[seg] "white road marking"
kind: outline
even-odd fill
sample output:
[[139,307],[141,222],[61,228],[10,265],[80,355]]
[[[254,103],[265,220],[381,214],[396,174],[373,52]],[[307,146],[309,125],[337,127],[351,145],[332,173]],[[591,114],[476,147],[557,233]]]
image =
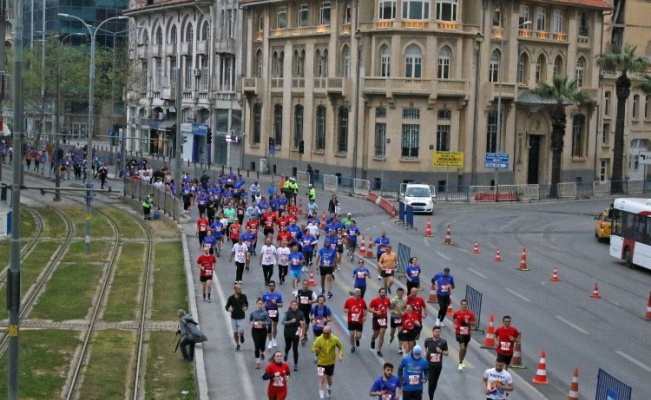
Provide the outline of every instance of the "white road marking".
[[587,331],[581,328],[575,324],[567,320],[562,317],[557,315],[557,316],[554,317],[567,325],[584,334],[588,335],[591,334]]
[[531,300],[516,292],[509,288],[504,289],[509,292],[519,298],[527,302],[531,302]]
[[647,371],[647,372],[651,372],[651,367],[634,358],[623,352],[618,350],[616,353],[625,358],[639,367]]
[[489,278],[485,275],[471,268],[468,268],[469,271],[474,273],[479,276],[485,279],[487,279]]
[[428,247],[430,247],[430,245],[427,239],[428,238],[424,238],[423,240],[425,245]]
[[440,252],[436,252],[436,254],[445,259],[449,261],[453,260],[452,259],[446,256]]
[[469,254],[469,251],[465,249],[461,248],[457,249],[461,251]]

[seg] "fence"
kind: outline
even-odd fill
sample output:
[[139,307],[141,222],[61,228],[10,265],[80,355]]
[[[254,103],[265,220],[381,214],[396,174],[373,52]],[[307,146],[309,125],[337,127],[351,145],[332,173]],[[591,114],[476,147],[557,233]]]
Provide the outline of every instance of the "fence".
[[124,197],[126,198],[130,197],[133,201],[134,199],[137,207],[148,194],[153,194],[153,206],[158,210],[162,211],[171,218],[177,222],[182,208],[182,203],[180,199],[175,197],[171,193],[164,190],[158,189],[149,183],[139,180],[125,178],[123,179],[124,187]]
[[466,293],[465,297],[468,302],[468,308],[472,311],[475,316],[476,320],[475,329],[473,330],[483,333],[485,332],[483,330],[479,329],[481,316],[482,297],[483,297],[482,293],[468,285],[466,285]]
[[408,266],[410,257],[410,247],[400,242],[399,241],[398,248],[398,255],[397,272],[403,274],[401,275],[406,276],[406,267]]
[[630,400],[631,396],[632,388],[615,378],[604,370],[599,369],[595,400]]

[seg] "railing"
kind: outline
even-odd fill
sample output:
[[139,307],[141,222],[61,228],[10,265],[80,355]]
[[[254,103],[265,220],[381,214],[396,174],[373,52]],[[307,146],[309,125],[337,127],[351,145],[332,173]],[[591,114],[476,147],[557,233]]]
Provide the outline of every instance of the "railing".
[[140,180],[135,180],[127,177],[123,178],[124,188],[124,197],[126,198],[130,197],[133,201],[134,199],[137,207],[148,194],[153,194],[153,208],[164,213],[174,220],[178,222],[182,206],[181,200],[170,192],[165,190],[158,189],[147,182]]

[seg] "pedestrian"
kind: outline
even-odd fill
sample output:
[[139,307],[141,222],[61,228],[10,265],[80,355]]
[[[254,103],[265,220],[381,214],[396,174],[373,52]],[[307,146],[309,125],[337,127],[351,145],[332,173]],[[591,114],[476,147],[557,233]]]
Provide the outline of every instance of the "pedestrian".
[[203,246],[204,240],[208,232],[210,223],[203,213],[200,213],[199,217],[196,224],[197,226],[196,234],[198,237],[200,247],[201,246]]
[[153,193],[150,193],[150,194],[146,196],[142,203],[142,206],[145,220],[151,220],[151,209],[153,205]]
[[269,363],[265,369],[265,373],[262,377],[263,380],[268,380],[270,381],[268,385],[267,394],[269,400],[286,400],[288,393],[288,383],[290,375],[290,370],[288,364],[283,361],[283,354],[279,351],[275,351],[272,356]]
[[352,275],[354,279],[353,288],[361,290],[361,296],[363,299],[367,288],[367,279],[370,275],[370,271],[365,265],[364,259],[359,259],[357,263],[357,267],[353,271]]
[[233,245],[230,257],[229,262],[235,261],[236,271],[235,280],[234,284],[242,284],[242,280],[246,259],[246,255],[248,250],[246,246],[243,242],[241,238],[238,238],[238,242]]
[[347,315],[347,323],[349,332],[351,348],[351,353],[355,353],[356,347],[360,347],[360,340],[362,335],[364,322],[367,309],[367,305],[361,295],[361,289],[354,289],[352,292],[352,296],[345,301],[344,306],[344,311]]
[[210,246],[205,244],[202,254],[198,258],[196,264],[200,271],[200,280],[202,288],[203,301],[211,302],[211,290],[213,278],[214,271],[216,260],[214,255],[210,253]]
[[[265,285],[269,285],[270,282],[273,275],[274,266],[277,262],[277,248],[273,245],[270,237],[265,237],[265,244],[260,248],[261,252],[259,258],[260,263],[262,267],[264,278]],[[283,282],[283,278],[280,281],[281,285]]]
[[509,315],[505,315],[502,320],[503,326],[499,327],[495,332],[495,336],[497,340],[497,350],[496,348],[497,355],[502,356],[505,365],[505,369],[508,370],[514,353],[514,347],[515,343],[520,343],[521,339],[521,333],[515,327],[511,326],[511,318]]
[[398,338],[401,342],[402,348],[399,354],[409,354],[415,342],[417,333],[416,329],[420,324],[417,316],[415,313],[411,304],[405,304],[405,310],[402,316],[402,324],[401,329],[398,335]]
[[417,257],[411,257],[408,265],[406,268],[407,288],[407,292],[411,293],[411,288],[415,288],[420,289],[420,279],[421,269],[419,261]]
[[393,375],[394,365],[388,362],[383,364],[383,375],[377,378],[374,382],[370,390],[369,395],[372,397],[378,396],[378,400],[396,400],[400,398],[402,394],[402,384],[399,378]]
[[271,322],[268,328],[268,349],[270,349],[277,346],[276,338],[277,334],[277,327],[279,320],[279,309],[283,307],[283,302],[282,295],[276,291],[276,281],[270,280],[268,284],[268,290],[263,293],[262,299],[264,300],[265,310],[268,312]]
[[326,391],[329,399],[331,397],[333,382],[333,378],[336,360],[342,362],[344,350],[342,344],[338,337],[332,334],[330,326],[324,326],[322,335],[316,338],[312,346],[312,351],[317,357],[317,373],[319,380],[319,394],[320,400],[323,400]]
[[[390,244],[390,238],[386,236],[386,232],[385,231],[381,231],[381,235],[377,238],[375,239],[373,243],[377,246],[376,252],[376,256],[378,263],[380,258],[380,257],[386,250],[386,246]],[[382,278],[377,278],[380,279]]]
[[316,199],[316,190],[312,184],[309,184],[307,193],[306,193],[308,197],[308,200],[313,201],[317,200]]
[[333,193],[329,202],[328,207],[328,212],[338,214],[339,204],[338,198],[336,194],[334,193]]
[[332,291],[333,283],[333,277],[336,261],[336,251],[329,242],[325,242],[323,247],[318,251],[317,262],[319,266],[319,273],[321,277],[321,284],[322,294],[326,294],[326,283],[327,285],[327,296],[329,300],[333,295]]
[[414,313],[417,319],[420,324],[416,326],[416,340],[418,340],[420,336],[420,332],[422,328],[423,320],[427,318],[427,307],[426,303],[422,297],[418,296],[418,288],[412,288],[407,299],[407,303],[411,305]]
[[502,356],[498,355],[495,362],[495,367],[485,370],[482,380],[482,388],[487,400],[504,400],[508,398],[509,392],[513,392],[514,388],[513,380],[511,375],[505,368],[505,363]]
[[[276,250],[278,266],[279,281],[282,285],[285,281],[288,273],[290,260],[289,256],[292,254],[292,250],[288,246],[288,240],[281,240]],[[297,286],[301,276],[300,274],[301,270],[299,265],[298,270],[298,276],[292,276],[292,290],[295,290]]]
[[415,345],[412,350],[411,353],[403,357],[398,369],[398,375],[403,383],[403,395],[402,400],[422,400],[423,384],[427,382],[428,372],[428,361],[422,357],[422,349],[420,345]]
[[[390,310],[391,310],[390,333],[389,343],[392,343],[394,341],[396,329],[397,329],[399,333],[402,329],[402,317],[404,313],[407,302],[407,298],[402,287],[400,287],[396,290],[396,294],[391,300],[391,305]],[[398,353],[402,355],[402,344],[400,340],[400,335],[397,336],[399,341],[398,346]]]
[[303,332],[301,343],[303,346],[307,341],[307,332],[309,327],[310,321],[310,314],[313,303],[317,301],[317,296],[315,292],[309,288],[309,280],[303,279],[302,283],[302,288],[298,289],[294,292],[295,294],[295,298],[298,304],[298,309],[303,313],[305,322]]
[[241,346],[244,342],[244,325],[245,313],[248,308],[248,301],[246,295],[242,293],[242,286],[238,284],[234,285],[234,292],[227,300],[225,307],[226,311],[231,314],[231,323],[233,332],[233,336],[236,344],[236,351],[240,351]]
[[383,357],[382,350],[386,330],[388,323],[388,311],[391,306],[391,300],[385,296],[387,296],[386,289],[380,288],[378,291],[379,296],[371,300],[369,304],[369,311],[372,315],[372,326],[373,332],[370,345],[371,349],[376,349],[376,338],[378,341],[378,346],[376,354],[380,357]]
[[[194,358],[195,346],[195,338],[192,331],[197,331],[197,322],[194,321],[191,314],[187,313],[180,308],[177,313],[179,317],[179,323],[177,333],[179,340],[176,347],[180,347],[182,356],[185,361],[192,362]],[[190,326],[194,323],[194,327]]]
[[476,322],[474,313],[468,309],[468,303],[466,299],[462,299],[460,303],[461,309],[454,312],[453,317],[455,328],[456,339],[460,346],[459,357],[459,370],[463,370],[466,366],[463,362],[467,351],[467,346],[470,341],[471,335],[471,331]]
[[316,300],[316,304],[313,304],[310,313],[310,320],[312,324],[312,328],[315,338],[320,336],[323,332],[323,330],[332,319],[332,313],[329,307],[325,304],[326,302],[325,296],[319,295]]
[[252,330],[251,330],[254,346],[254,354],[256,363],[255,368],[260,370],[261,366],[261,360],[264,360],[265,343],[266,341],[268,328],[271,324],[271,321],[267,312],[264,308],[264,303],[261,297],[256,300],[256,309],[250,313],[249,319]]
[[101,189],[104,189],[104,187],[106,184],[107,177],[108,175],[108,171],[106,167],[107,166],[101,166],[98,171],[97,174],[98,177],[101,183]]
[[436,323],[437,325],[444,326],[443,321],[446,315],[448,307],[451,303],[451,290],[455,288],[454,278],[450,273],[450,268],[446,267],[443,271],[438,273],[433,277],[431,282],[435,287],[439,306],[438,317]]
[[448,356],[449,353],[447,341],[441,338],[441,326],[434,326],[432,330],[432,337],[425,340],[424,345],[426,353],[426,358],[429,363],[428,390],[429,400],[434,400],[434,395],[442,369],[443,356]]
[[392,251],[392,246],[387,244],[386,250],[380,257],[378,262],[380,270],[380,274],[383,279],[383,284],[389,294],[393,293],[392,292],[391,288],[394,282],[394,278],[395,270],[397,263],[397,254]]
[[286,312],[283,319],[285,344],[284,359],[285,363],[288,359],[288,355],[291,348],[293,351],[294,371],[298,371],[298,346],[300,338],[303,336],[303,331],[305,330],[304,315],[298,308],[298,302],[294,300],[290,302],[290,307]]
[[[347,244],[348,248],[347,251],[347,255],[350,259],[351,262],[354,261],[354,256],[357,246],[357,239],[361,232],[357,226],[355,220],[350,220],[350,222],[347,226],[347,236],[346,234],[347,240]],[[349,213],[348,218],[352,215]]]

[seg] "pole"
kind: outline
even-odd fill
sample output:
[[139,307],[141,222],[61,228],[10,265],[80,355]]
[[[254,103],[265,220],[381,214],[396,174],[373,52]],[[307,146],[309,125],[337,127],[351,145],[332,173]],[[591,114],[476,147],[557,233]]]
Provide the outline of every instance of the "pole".
[[360,49],[360,37],[361,35],[359,31],[359,0],[355,0],[355,31],[356,57],[356,72],[355,91],[354,100],[355,104],[354,121],[354,139],[352,163],[352,175],[353,179],[357,178],[358,149],[360,146],[358,142],[359,138],[359,108],[361,103],[360,94],[361,59],[362,53]]
[[[508,33],[511,30],[509,29],[501,35],[500,42],[500,56],[498,74],[499,74],[498,85],[498,93],[497,116],[497,127],[496,148],[496,152],[499,153],[501,146],[501,115],[502,93],[502,75],[504,62],[504,35]],[[499,195],[498,191],[499,183],[499,170],[497,167],[495,170],[495,191],[496,195],[495,200],[497,203]]]
[[182,156],[183,135],[181,131],[182,117],[181,109],[182,101],[182,92],[181,71],[180,64],[182,59],[178,58],[178,66],[176,69],[176,93],[175,97],[176,119],[176,134],[175,157],[174,179],[177,190],[176,196],[180,194],[181,182]]
[[19,318],[21,293],[20,234],[20,189],[22,178],[22,141],[24,118],[23,89],[23,74],[24,70],[23,53],[23,0],[14,0],[15,21],[14,36],[13,88],[14,118],[13,149],[14,147],[13,167],[12,210],[12,233],[10,243],[11,264],[7,276],[7,308],[9,312],[9,319],[8,334],[9,338],[8,351],[8,378],[7,399],[12,400],[18,400],[19,356]]

